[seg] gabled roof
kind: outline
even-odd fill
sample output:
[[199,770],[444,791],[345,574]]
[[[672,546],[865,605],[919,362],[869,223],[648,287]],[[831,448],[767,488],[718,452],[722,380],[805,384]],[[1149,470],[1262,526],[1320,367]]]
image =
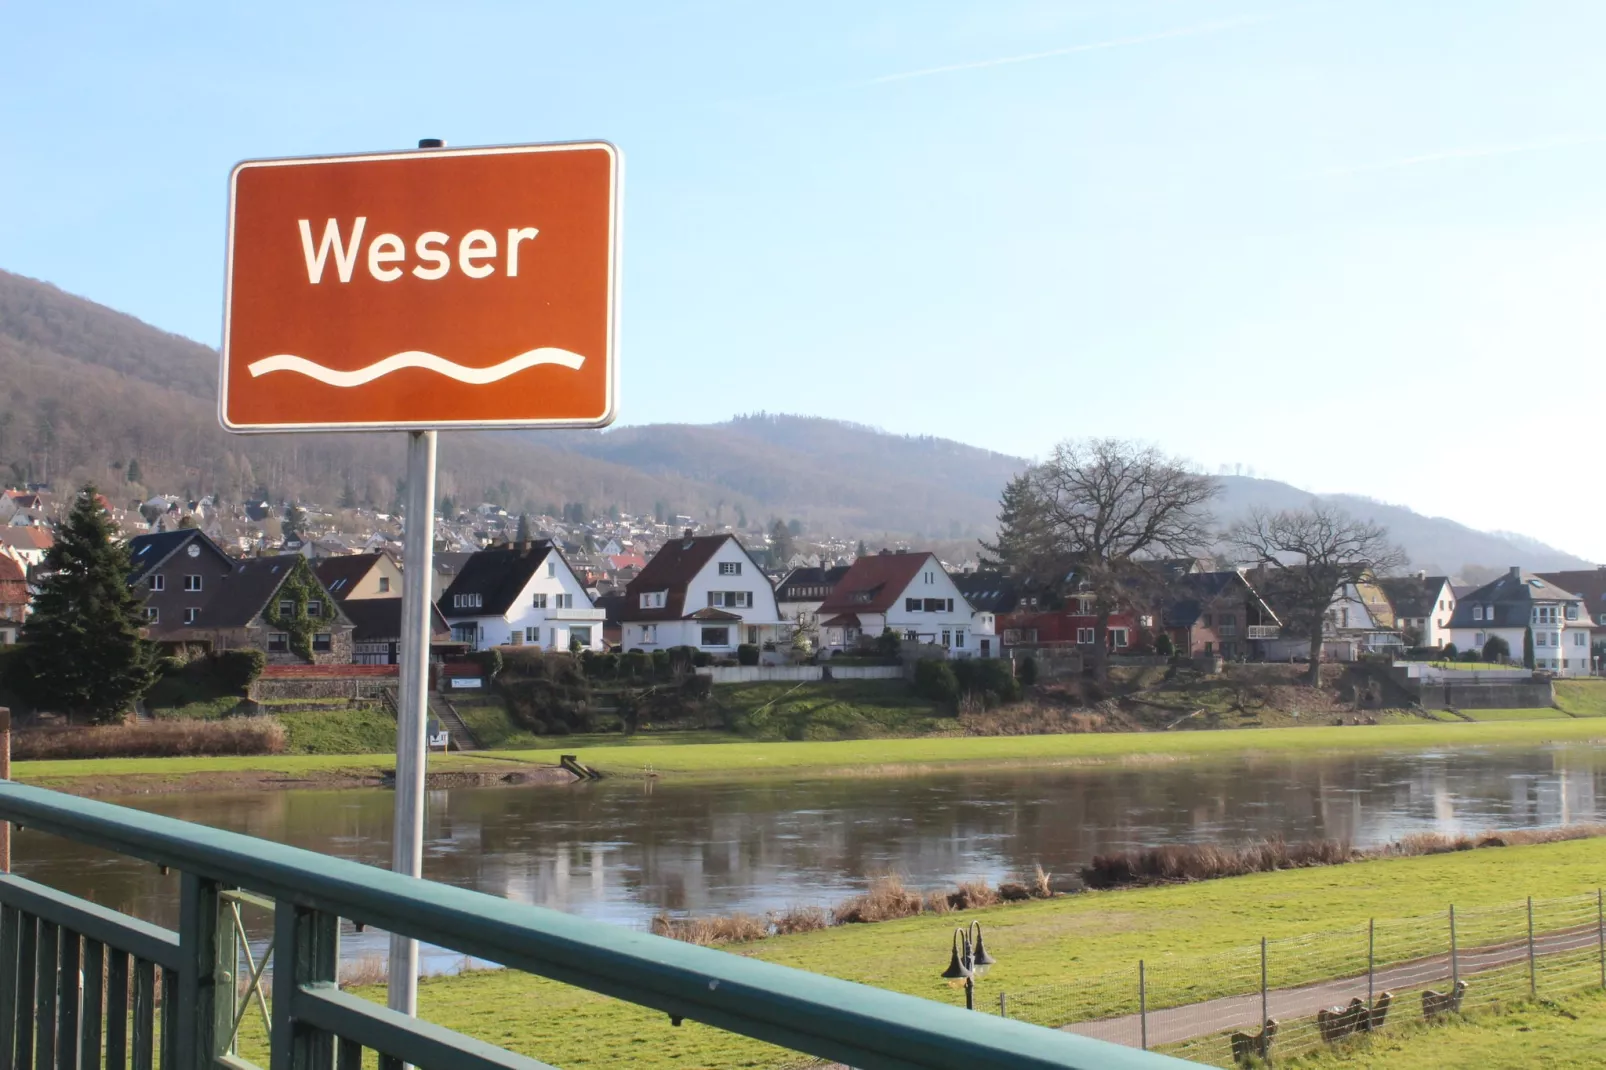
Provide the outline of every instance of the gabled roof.
[[351,592],[373,568],[379,564],[379,559],[384,555],[378,552],[327,557],[319,560],[314,565],[314,570],[320,581],[335,600],[344,602]]
[[1235,570],[1184,573],[1175,576],[1167,587],[1162,615],[1163,625],[1168,628],[1181,628],[1190,627],[1197,623],[1202,613],[1216,601],[1237,591],[1259,603],[1262,615],[1279,624],[1276,615],[1244,576]]
[[0,527],[0,545],[5,545],[21,550],[48,550],[55,544],[54,536],[46,527],[34,525]]
[[1435,612],[1440,595],[1447,581],[1445,576],[1388,577],[1377,580],[1376,585],[1388,599],[1397,618],[1425,618]]
[[[505,614],[549,555],[557,552],[550,542],[538,541],[523,547],[507,546],[479,551],[470,556],[441,597],[439,603],[445,617],[475,617]],[[479,605],[454,609],[454,603],[462,595],[479,595]]]
[[[680,620],[685,613],[685,596],[687,587],[729,539],[741,548],[741,543],[728,533],[708,536],[684,536],[666,541],[637,576],[627,585],[624,618],[633,621]],[[659,591],[666,592],[665,603],[662,607],[642,608],[640,594]]]
[[819,610],[820,616],[842,613],[886,613],[929,562],[940,570],[940,563],[931,552],[908,552],[904,553],[879,553],[858,558],[836,585]]
[[1589,612],[1598,620],[1600,615],[1606,612],[1606,566],[1595,569],[1540,573],[1539,577],[1556,586],[1582,597]]
[[801,589],[816,588],[833,588],[849,570],[851,566],[839,565],[828,568],[820,567],[803,567],[790,569],[776,585],[776,597],[778,601],[811,601],[823,595],[805,595],[798,593]]
[[474,555],[475,551],[464,552],[460,551],[436,551],[432,557],[432,569],[437,575],[446,576],[456,576],[462,568]]
[[[1527,627],[1532,618],[1532,606],[1536,603],[1583,603],[1582,597],[1535,575],[1513,568],[1506,574],[1459,597],[1450,624],[1451,628]],[[1474,606],[1482,611],[1482,619],[1474,619],[1472,613]]]
[[0,605],[25,605],[31,600],[25,573],[20,563],[15,559],[5,554],[0,554]]
[[[249,625],[259,616],[303,559],[292,554],[241,560],[232,571],[218,580],[213,594],[201,608],[194,626],[201,628],[234,628]],[[331,598],[329,603],[336,609],[337,621],[349,621],[338,602]]]
[[[370,598],[340,603],[340,608],[355,627],[353,642],[371,642],[400,639],[401,630],[403,598]],[[431,619],[431,642],[444,642],[450,639],[450,628],[438,608],[432,606]]]
[[143,534],[129,540],[131,570],[128,579],[130,586],[139,583],[176,553],[194,541],[230,565],[235,562],[214,542],[198,529],[191,528]]

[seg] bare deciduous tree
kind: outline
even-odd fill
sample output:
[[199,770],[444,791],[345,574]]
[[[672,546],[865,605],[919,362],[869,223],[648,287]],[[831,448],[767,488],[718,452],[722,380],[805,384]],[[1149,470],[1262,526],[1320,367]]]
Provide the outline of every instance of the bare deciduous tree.
[[1309,668],[1306,679],[1311,686],[1319,684],[1323,627],[1329,610],[1342,598],[1347,586],[1366,582],[1404,564],[1404,553],[1389,540],[1387,529],[1373,522],[1360,520],[1336,508],[1315,501],[1307,509],[1272,511],[1257,508],[1225,534],[1226,541],[1243,557],[1252,561],[1263,573],[1262,590],[1273,599],[1292,631],[1309,636]]
[[1078,592],[1093,597],[1096,618],[1093,669],[1096,680],[1108,677],[1108,627],[1110,615],[1155,578],[1145,559],[1195,554],[1211,541],[1209,504],[1219,491],[1218,481],[1151,447],[1114,439],[1061,443],[1047,460],[1033,467],[1029,473],[1042,538],[1033,540],[1041,557],[1032,571],[1057,578],[1074,575]]

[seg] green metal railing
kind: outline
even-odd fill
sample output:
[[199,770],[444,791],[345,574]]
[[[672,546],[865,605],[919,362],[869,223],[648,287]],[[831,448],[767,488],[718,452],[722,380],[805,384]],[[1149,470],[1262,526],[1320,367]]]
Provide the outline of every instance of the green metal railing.
[[[1188,1065],[1177,1060],[692,945],[212,828],[9,782],[0,782],[0,819],[171,868],[180,874],[180,921],[175,933],[16,876],[0,875],[0,1070],[129,1068],[249,1068],[234,1052],[234,1037],[254,995],[268,1026],[272,1070],[359,1070],[365,1050],[377,1052],[380,1070],[411,1064],[429,1070],[541,1070],[547,1065],[344,993],[337,986],[340,919],[399,933],[471,956],[864,1070],[966,1070],[1000,1065],[1019,1070],[1153,1070]],[[253,961],[238,977],[245,932],[237,913],[241,902],[273,910],[271,1003],[254,990],[266,963]]]

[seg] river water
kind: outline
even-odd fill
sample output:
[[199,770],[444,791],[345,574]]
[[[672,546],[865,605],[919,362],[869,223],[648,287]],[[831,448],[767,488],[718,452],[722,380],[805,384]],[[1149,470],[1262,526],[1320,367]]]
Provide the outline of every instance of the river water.
[[[1036,863],[1055,874],[1070,874],[1099,852],[1168,843],[1235,841],[1261,837],[1336,838],[1367,847],[1417,831],[1472,832],[1606,820],[1606,748],[1573,745],[1524,749],[1462,749],[1337,756],[1279,756],[1121,766],[946,773],[917,776],[679,783],[616,781],[562,786],[463,788],[429,793],[425,842],[426,877],[608,921],[643,926],[658,910],[699,913],[768,911],[803,904],[833,905],[881,873],[897,873],[917,887],[951,886],[956,880],[984,877],[993,882],[1029,874]],[[132,806],[383,866],[389,858],[393,793],[383,789],[160,795],[117,800]],[[26,829],[14,839],[15,872],[170,927],[177,917],[177,878],[155,868]],[[383,939],[371,932],[345,940],[350,955],[380,951]],[[430,966],[451,968],[439,955]]]

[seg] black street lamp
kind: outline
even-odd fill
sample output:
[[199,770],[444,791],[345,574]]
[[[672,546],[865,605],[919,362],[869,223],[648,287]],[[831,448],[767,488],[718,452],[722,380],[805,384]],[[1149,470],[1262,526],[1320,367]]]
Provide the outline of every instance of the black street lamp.
[[964,983],[966,1009],[974,1010],[974,980],[985,973],[988,967],[997,961],[984,947],[982,928],[978,922],[972,922],[968,929],[961,927],[954,929],[952,940],[950,965],[940,974],[943,978],[952,980],[963,979]]

